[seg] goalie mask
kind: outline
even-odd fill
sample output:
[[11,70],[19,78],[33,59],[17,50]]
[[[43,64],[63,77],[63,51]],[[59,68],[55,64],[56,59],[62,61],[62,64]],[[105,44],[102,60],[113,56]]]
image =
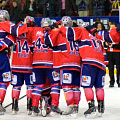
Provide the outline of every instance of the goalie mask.
[[0,22],[7,21],[11,20],[10,19],[10,18],[9,14],[7,10],[0,10]]
[[47,27],[51,25],[51,21],[50,18],[42,18],[41,23],[41,27]]
[[63,16],[65,17],[62,17],[61,22],[62,20],[62,25],[66,27],[72,27],[73,25],[73,23],[71,17],[67,16]]

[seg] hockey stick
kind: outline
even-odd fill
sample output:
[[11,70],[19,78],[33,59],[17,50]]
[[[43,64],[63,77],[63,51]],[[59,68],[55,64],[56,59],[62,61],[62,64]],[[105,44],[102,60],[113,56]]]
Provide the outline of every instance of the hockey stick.
[[[25,95],[21,97],[18,99],[20,100],[22,99],[27,96]],[[9,104],[4,107],[5,108],[6,108],[12,105],[12,103]]]

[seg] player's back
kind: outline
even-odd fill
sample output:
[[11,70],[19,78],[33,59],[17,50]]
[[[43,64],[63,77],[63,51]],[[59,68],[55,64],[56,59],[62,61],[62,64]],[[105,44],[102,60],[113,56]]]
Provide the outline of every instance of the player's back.
[[36,68],[44,68],[42,67],[47,68],[52,68],[53,66],[53,53],[51,48],[41,42],[42,39],[44,42],[44,29],[40,27],[34,27],[34,30],[32,38],[32,42],[34,43],[34,47],[33,60],[33,67]]
[[56,30],[52,30],[49,37],[46,41],[46,43],[50,43],[49,45],[53,47],[54,48],[53,50],[53,54],[54,68],[59,69],[71,69],[71,70],[73,69],[80,70],[81,61],[80,58],[78,46],[77,42],[74,41],[74,37],[75,35],[74,30],[73,28],[69,28],[61,27],[61,28]]
[[12,62],[12,71],[16,72],[31,73],[32,71],[32,51],[31,51],[33,47],[32,43],[29,41],[27,36],[29,35],[25,33],[18,37],[17,36],[14,42],[15,42],[15,43],[13,51]]
[[88,33],[90,38],[91,39],[87,39],[84,41],[80,41],[79,44],[79,49],[80,55],[82,59],[82,63],[85,64],[89,64],[94,65],[103,69],[105,69],[105,65],[104,64],[105,60],[105,56],[104,55],[105,51],[102,45],[101,41],[99,41],[99,40]]

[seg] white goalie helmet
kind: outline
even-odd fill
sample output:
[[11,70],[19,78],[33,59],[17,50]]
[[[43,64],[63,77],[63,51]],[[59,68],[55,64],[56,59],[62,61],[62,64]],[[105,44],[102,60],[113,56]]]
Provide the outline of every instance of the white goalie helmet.
[[52,24],[50,18],[42,18],[41,23],[41,27],[46,27]]
[[24,19],[24,23],[33,22],[35,22],[34,17],[28,16],[27,15]]
[[71,17],[67,16],[63,16],[61,20],[62,21],[62,25],[68,27],[72,27],[73,25],[73,23]]
[[9,21],[10,20],[10,16],[7,10],[0,10],[0,21]]

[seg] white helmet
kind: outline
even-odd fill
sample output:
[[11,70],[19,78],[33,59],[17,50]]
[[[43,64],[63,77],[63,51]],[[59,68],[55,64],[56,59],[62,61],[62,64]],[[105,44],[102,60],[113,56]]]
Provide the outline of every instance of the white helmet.
[[73,25],[73,23],[71,17],[67,16],[63,16],[61,20],[62,20],[62,24],[63,26],[72,27]]
[[41,23],[41,27],[47,27],[47,26],[51,25],[51,21],[50,18],[42,18]]
[[24,23],[35,22],[34,17],[28,16],[27,15],[24,19]]
[[0,10],[0,19],[3,21],[9,21],[10,19],[10,18],[9,14],[7,10]]

